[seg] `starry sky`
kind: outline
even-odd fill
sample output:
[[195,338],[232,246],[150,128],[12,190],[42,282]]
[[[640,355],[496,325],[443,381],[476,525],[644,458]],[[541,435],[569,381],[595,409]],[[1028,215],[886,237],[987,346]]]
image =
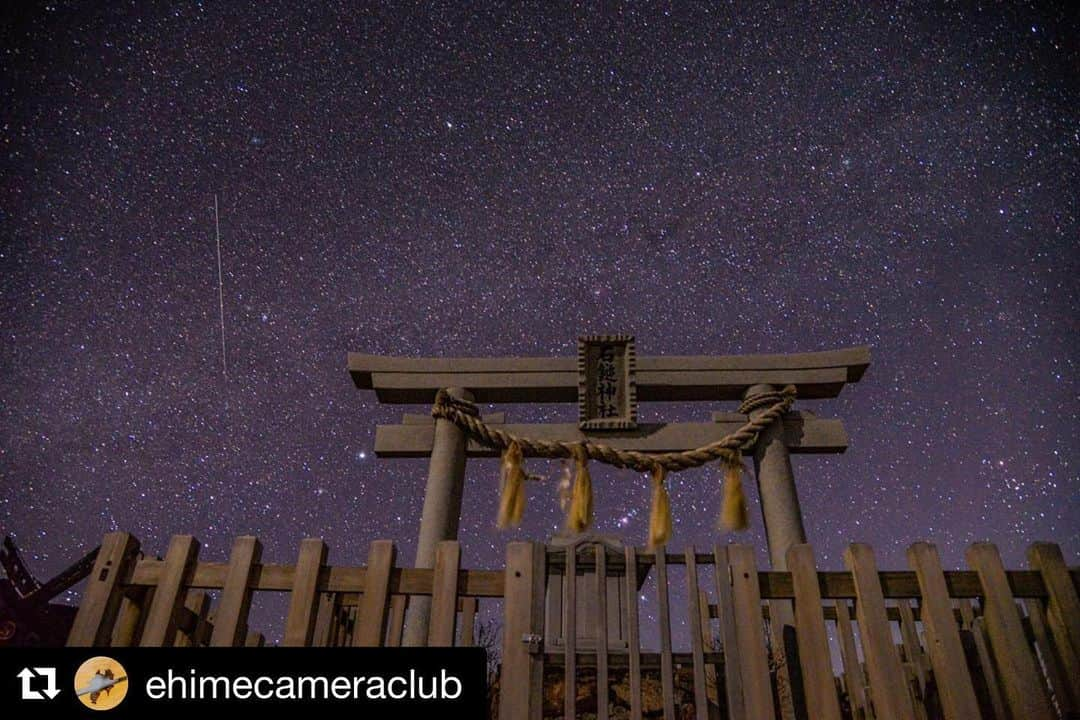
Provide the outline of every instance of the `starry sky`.
[[[380,406],[345,371],[348,350],[408,356],[573,355],[581,332],[632,332],[641,355],[797,352],[869,344],[872,367],[837,399],[796,405],[844,421],[851,440],[846,455],[794,458],[808,534],[822,566],[839,569],[846,542],[871,542],[883,568],[902,569],[908,543],[935,540],[947,567],[962,567],[967,544],[990,538],[1013,568],[1033,540],[1059,541],[1072,564],[1080,551],[1078,376],[1080,121],[1080,21],[1071,11],[1040,5],[809,4],[643,3],[630,4],[386,3],[52,3],[4,9],[0,69],[0,528],[14,535],[35,573],[47,579],[117,529],[132,531],[150,553],[163,553],[173,532],[197,535],[206,560],[225,560],[234,535],[259,534],[267,562],[291,562],[301,537],[325,537],[334,564],[363,564],[371,539],[394,538],[403,563],[412,561],[426,471],[425,460],[376,460],[373,427],[426,407]],[[469,464],[461,533],[465,566],[500,568],[508,539],[545,539],[561,524],[553,485],[532,486],[525,525],[508,533],[494,529],[498,463]],[[598,529],[643,545],[650,498],[646,477],[594,468]],[[671,480],[676,548],[717,542],[718,471],[682,472]],[[699,420],[732,406],[643,404],[642,420]],[[500,406],[515,421],[574,420],[575,406]],[[223,369],[213,205],[219,201],[226,363]],[[738,540],[765,546],[753,483],[749,483],[752,528]],[[529,470],[555,476],[559,468],[534,461]]]

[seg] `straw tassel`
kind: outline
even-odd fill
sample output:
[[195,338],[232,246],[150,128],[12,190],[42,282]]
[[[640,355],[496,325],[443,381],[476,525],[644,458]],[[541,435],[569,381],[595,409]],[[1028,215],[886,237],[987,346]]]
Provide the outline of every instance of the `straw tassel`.
[[728,531],[738,531],[745,530],[748,526],[748,516],[747,503],[742,481],[743,467],[741,460],[737,451],[732,451],[723,458],[724,470],[724,488],[720,521],[721,528]]
[[582,532],[590,527],[593,519],[593,494],[591,476],[588,467],[588,453],[582,445],[574,446],[573,453],[576,463],[576,472],[571,501],[567,518],[567,527],[574,532]]
[[526,476],[523,466],[523,455],[518,442],[512,442],[503,453],[501,472],[501,494],[497,522],[498,528],[505,528],[519,525],[523,516],[525,504],[525,484]]
[[672,521],[669,495],[664,484],[666,472],[662,466],[656,465],[652,472],[653,489],[649,528],[649,547],[656,547],[666,544],[671,535],[672,529]]

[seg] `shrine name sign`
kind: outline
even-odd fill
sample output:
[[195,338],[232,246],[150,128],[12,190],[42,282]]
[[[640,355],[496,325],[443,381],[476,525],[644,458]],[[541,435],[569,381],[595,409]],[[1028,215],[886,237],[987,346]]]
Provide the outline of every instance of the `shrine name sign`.
[[624,430],[637,428],[636,360],[634,337],[630,335],[591,335],[578,337],[578,385],[579,429],[584,430]]

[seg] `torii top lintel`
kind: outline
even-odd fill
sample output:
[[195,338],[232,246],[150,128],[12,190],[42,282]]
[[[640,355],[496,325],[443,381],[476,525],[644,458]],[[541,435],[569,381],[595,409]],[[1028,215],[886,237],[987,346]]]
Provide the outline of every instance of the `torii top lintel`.
[[[538,403],[577,402],[580,384],[576,357],[464,358],[406,358],[349,352],[347,366],[357,388],[374,390],[380,403],[420,404],[433,402],[438,389],[453,387],[467,388],[478,403]],[[870,361],[869,347],[861,346],[843,349],[797,354],[707,356],[639,356],[636,360],[638,401],[738,401],[747,388],[757,384],[795,385],[800,399],[836,398],[846,382],[859,382]]]

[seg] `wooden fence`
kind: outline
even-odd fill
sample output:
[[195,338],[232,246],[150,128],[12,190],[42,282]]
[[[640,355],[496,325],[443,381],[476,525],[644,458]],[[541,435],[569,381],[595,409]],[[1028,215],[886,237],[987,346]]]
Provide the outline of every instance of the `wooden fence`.
[[[750,546],[717,546],[712,553],[649,551],[586,539],[569,546],[510,543],[504,570],[462,570],[458,542],[441,543],[434,569],[399,568],[391,541],[372,542],[365,567],[327,566],[327,548],[320,539],[303,540],[295,565],[264,564],[256,537],[237,538],[227,563],[198,561],[198,542],[190,536],[174,536],[163,560],[143,557],[133,536],[117,532],[105,536],[69,638],[70,646],[262,645],[262,636],[247,629],[253,592],[290,592],[283,646],[388,646],[400,644],[406,605],[412,596],[430,596],[429,645],[471,645],[479,598],[503,598],[503,623],[498,705],[502,720],[591,717],[731,719],[788,718],[889,720],[1075,718],[1080,708],[1080,571],[1068,569],[1057,545],[1036,543],[1028,552],[1029,570],[1006,571],[994,545],[976,543],[967,552],[968,571],[943,571],[935,546],[919,542],[908,549],[909,571],[879,571],[869,545],[851,545],[844,555],[845,571],[818,571],[810,545],[794,546],[787,555],[788,572],[759,571]],[[656,594],[654,619],[658,648],[643,649],[642,636],[648,628],[640,602],[642,580],[650,575]],[[599,698],[590,708],[577,708],[579,683],[588,674]],[[673,649],[672,621],[689,628],[689,648]],[[588,617],[579,617],[581,592],[591,594]],[[684,590],[672,594],[671,574],[685,575]],[[590,624],[590,643],[578,640],[583,623]],[[675,607],[671,595],[686,599]]]
[[[502,596],[503,572],[460,569],[460,544],[448,541],[438,545],[435,569],[396,568],[396,547],[388,540],[374,541],[370,547],[366,567],[327,566],[327,545],[320,539],[303,539],[295,565],[262,564],[260,541],[248,535],[235,540],[228,563],[198,561],[199,542],[190,536],[174,536],[163,560],[140,556],[138,541],[128,533],[116,532],[105,536],[68,640],[68,646],[235,646],[264,644],[264,637],[247,626],[254,591],[289,592],[289,607],[281,644],[287,646],[392,646],[400,644],[405,610],[410,596],[431,596],[430,646],[471,645],[479,598]],[[213,604],[209,592],[219,595]]]
[[[691,547],[681,554],[624,548],[618,553],[603,543],[588,542],[561,549],[528,543],[511,543],[507,555],[500,709],[503,720],[549,717],[647,717],[749,720],[768,718],[931,720],[1074,718],[1080,705],[1080,603],[1076,597],[1080,572],[1067,568],[1058,545],[1036,543],[1028,552],[1030,570],[1005,571],[995,545],[975,544],[967,552],[968,571],[943,571],[935,546],[921,542],[908,548],[909,571],[879,572],[870,546],[854,544],[844,553],[845,572],[818,571],[810,545],[794,546],[787,555],[788,572],[758,571],[752,547],[728,544],[703,555]],[[589,587],[599,594],[590,621],[596,625],[591,648],[578,648],[577,589],[590,572],[625,583],[627,640],[613,649],[609,643],[611,584],[594,581]],[[659,650],[643,651],[639,597],[642,575],[653,571]],[[561,576],[562,640],[554,647],[540,646],[557,614],[545,611],[545,589],[555,574]],[[577,708],[584,668],[595,680],[599,700],[587,708]],[[675,565],[685,577],[685,608],[672,607],[669,577]],[[676,615],[691,631],[688,652],[673,651],[672,622]],[[552,693],[544,693],[553,669],[562,669],[561,708],[551,709]],[[652,678],[659,687],[658,707],[646,707],[645,683]],[[688,673],[691,681],[681,685],[677,678]]]

